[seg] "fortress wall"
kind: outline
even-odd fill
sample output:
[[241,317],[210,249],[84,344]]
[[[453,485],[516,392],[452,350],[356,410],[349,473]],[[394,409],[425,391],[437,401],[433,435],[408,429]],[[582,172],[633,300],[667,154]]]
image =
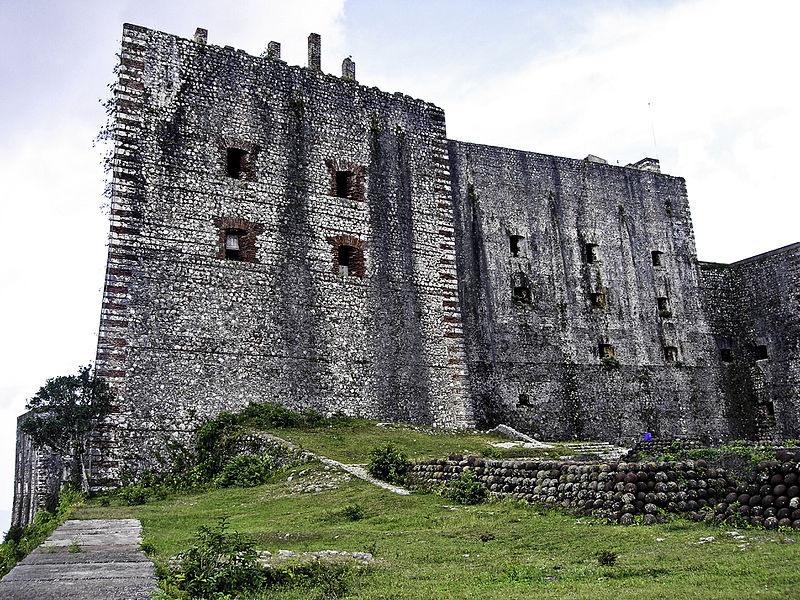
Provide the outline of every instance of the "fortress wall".
[[[720,383],[711,331],[702,311],[693,235],[684,180],[655,172],[459,142],[449,143],[458,246],[459,278],[471,381],[482,421],[488,425],[503,422],[547,439],[575,437],[632,441],[648,431],[660,436],[695,436],[713,440],[727,434],[719,401]],[[620,368],[603,369],[600,344],[611,346]],[[529,300],[514,297],[519,287],[529,290]],[[516,257],[511,236],[519,236]]]
[[14,492],[11,520],[12,525],[25,525],[33,522],[35,514],[39,511],[48,507],[48,503],[54,503],[61,488],[62,478],[62,464],[59,456],[37,449],[30,436],[23,433],[21,426],[28,413],[26,413],[17,418],[16,453]]
[[[433,105],[399,94],[389,94],[311,69],[288,66],[277,58],[261,58],[134,26],[126,26],[118,91],[117,140],[109,263],[97,361],[100,372],[111,378],[119,394],[119,405],[110,422],[109,445],[97,475],[113,477],[122,463],[143,464],[165,458],[163,439],[186,440],[196,426],[222,410],[237,411],[250,402],[277,402],[291,407],[449,426],[469,426],[473,420],[463,392],[466,375],[457,291],[444,113]],[[227,247],[232,233],[236,235],[237,257]],[[342,249],[349,266],[341,274]]]
[[718,353],[727,352],[722,366],[726,381],[726,404],[734,409],[750,410],[750,420],[757,427],[756,434],[766,438],[800,438],[800,243],[789,246],[731,264],[701,263],[703,291],[706,298],[706,311],[711,317]]

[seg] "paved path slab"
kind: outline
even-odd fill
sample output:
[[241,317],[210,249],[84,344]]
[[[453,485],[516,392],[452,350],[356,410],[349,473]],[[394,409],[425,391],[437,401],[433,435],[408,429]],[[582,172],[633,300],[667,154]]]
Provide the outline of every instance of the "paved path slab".
[[[0,600],[21,600],[26,599],[49,600],[146,600],[157,587],[153,565],[139,548],[141,537],[141,526],[138,520],[132,519],[115,520],[71,520],[64,523],[38,548],[22,561],[0,581]],[[73,551],[79,546],[81,551]]]

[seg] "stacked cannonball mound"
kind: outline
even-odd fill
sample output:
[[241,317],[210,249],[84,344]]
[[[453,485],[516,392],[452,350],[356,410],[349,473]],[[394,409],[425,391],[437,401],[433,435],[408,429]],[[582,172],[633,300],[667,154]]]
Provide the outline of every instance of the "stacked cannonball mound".
[[786,450],[781,450],[776,453],[776,460],[760,462],[747,478],[747,483],[740,483],[714,508],[717,515],[732,520],[737,518],[745,521],[754,526],[761,526],[771,529],[778,527],[792,527],[800,530],[800,462],[800,453]]
[[748,483],[740,483],[724,470],[709,465],[705,460],[674,462],[651,462],[584,464],[565,461],[489,460],[476,457],[451,456],[448,460],[438,459],[414,464],[409,471],[409,485],[419,489],[438,489],[463,472],[472,472],[475,478],[494,494],[593,515],[623,524],[662,522],[669,515],[679,515],[698,521],[726,520],[733,523],[744,523],[771,528],[782,526],[800,529],[800,489],[798,482],[800,469],[793,452],[778,452],[777,460],[760,464],[750,476]]

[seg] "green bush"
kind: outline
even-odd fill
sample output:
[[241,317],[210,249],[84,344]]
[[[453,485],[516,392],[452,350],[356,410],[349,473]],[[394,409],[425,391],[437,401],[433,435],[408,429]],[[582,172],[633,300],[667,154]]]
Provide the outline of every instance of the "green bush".
[[356,521],[361,519],[365,517],[366,512],[365,508],[361,505],[356,503],[357,504],[346,505],[342,511],[342,515],[348,520],[352,521]]
[[150,493],[149,489],[139,484],[121,488],[119,491],[120,498],[128,505],[132,506],[145,504],[149,497]]
[[254,539],[236,532],[228,532],[228,517],[221,517],[215,527],[202,526],[197,532],[198,541],[189,549],[179,555],[180,567],[176,572],[162,571],[163,585],[168,588],[176,588],[192,600],[226,600],[233,597],[259,597],[265,590],[285,590],[291,588],[301,588],[305,590],[304,597],[339,598],[346,594],[355,575],[354,569],[346,564],[327,565],[319,561],[303,563],[289,563],[271,568],[264,568],[259,564]]
[[265,571],[259,566],[253,540],[241,534],[228,532],[228,517],[221,517],[215,527],[202,526],[197,532],[198,540],[189,550],[179,555],[181,567],[175,578],[180,589],[187,593],[189,598],[217,599],[226,594],[238,594],[256,589],[265,581]]
[[469,470],[461,473],[459,477],[452,480],[445,493],[447,497],[460,504],[477,504],[485,501],[488,495],[488,491],[483,484],[475,480],[473,473]]
[[241,455],[232,457],[226,462],[221,471],[214,479],[214,484],[219,487],[252,487],[266,483],[272,475],[275,468],[275,464],[272,458],[266,453],[259,456]]
[[368,473],[374,477],[393,484],[403,485],[405,482],[406,473],[410,463],[406,455],[391,443],[374,448],[369,453],[369,462],[367,466]]

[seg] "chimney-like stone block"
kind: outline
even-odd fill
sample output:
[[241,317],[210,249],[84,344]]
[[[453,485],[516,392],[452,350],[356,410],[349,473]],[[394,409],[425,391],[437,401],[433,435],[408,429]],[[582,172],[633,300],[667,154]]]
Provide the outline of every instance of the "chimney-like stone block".
[[194,37],[195,42],[202,45],[206,45],[207,43],[208,30],[203,28],[198,27],[195,32]]
[[315,33],[311,33],[308,38],[308,65],[312,70],[321,71],[321,36]]
[[281,56],[281,44],[278,42],[270,41],[268,45],[267,52],[267,58],[271,59],[280,60]]
[[355,70],[355,62],[350,58],[352,57],[348,57],[343,60],[342,67],[342,78],[349,80],[356,81]]

